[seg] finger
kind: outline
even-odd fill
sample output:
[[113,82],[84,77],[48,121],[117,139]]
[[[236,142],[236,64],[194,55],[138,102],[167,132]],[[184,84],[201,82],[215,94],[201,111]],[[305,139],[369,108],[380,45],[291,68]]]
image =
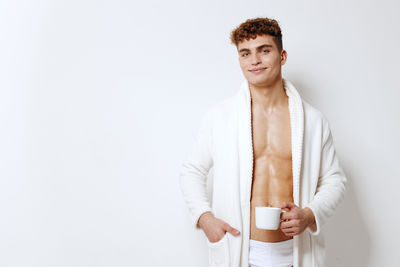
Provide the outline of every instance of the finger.
[[286,208],[286,207],[288,203],[286,202],[284,202],[278,207],[282,209],[285,208]]
[[292,228],[283,229],[282,232],[297,234],[299,232],[299,228],[295,227],[290,227]]
[[291,209],[295,207],[297,207],[294,203],[290,202],[285,202],[281,205],[281,209],[287,208]]
[[286,209],[286,208],[290,209],[294,207],[295,207],[297,206],[290,202],[283,202],[280,206],[281,209]]
[[238,236],[240,233],[241,232],[236,229],[232,227],[228,224],[226,224],[226,226],[225,230],[232,234],[233,235]]
[[290,236],[295,234],[295,230],[294,230],[290,228],[291,229],[285,229],[281,231],[285,234],[285,235]]
[[290,209],[292,209],[296,207],[297,207],[294,203],[290,202],[286,202],[286,207]]
[[294,236],[296,234],[292,232],[290,233],[283,233],[287,236]]
[[285,231],[288,233],[291,233],[296,235],[300,233],[300,228],[298,227],[290,227],[292,228],[287,228],[283,230],[282,231],[282,232]]
[[295,231],[281,231],[286,235],[295,235]]
[[285,212],[281,214],[281,220],[286,220],[299,219],[300,217],[299,213],[296,211],[291,211],[289,212]]
[[281,229],[282,232],[291,233],[298,233],[300,229],[299,227],[295,226],[290,226],[292,227],[282,228]]
[[287,229],[295,227],[298,227],[298,223],[294,220],[292,220],[285,222],[281,222],[280,226],[282,230],[283,229]]

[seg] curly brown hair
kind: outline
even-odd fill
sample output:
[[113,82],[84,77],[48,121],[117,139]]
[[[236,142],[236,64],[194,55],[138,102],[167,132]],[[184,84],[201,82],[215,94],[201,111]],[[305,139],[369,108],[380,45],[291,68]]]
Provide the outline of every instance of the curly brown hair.
[[245,40],[249,40],[250,38],[255,39],[259,35],[264,35],[262,34],[270,35],[274,37],[275,44],[277,45],[279,52],[281,52],[283,48],[282,41],[282,35],[280,27],[278,21],[274,19],[266,18],[262,18],[258,17],[260,18],[249,19],[244,22],[237,27],[231,32],[230,37],[231,43],[237,47],[239,43]]

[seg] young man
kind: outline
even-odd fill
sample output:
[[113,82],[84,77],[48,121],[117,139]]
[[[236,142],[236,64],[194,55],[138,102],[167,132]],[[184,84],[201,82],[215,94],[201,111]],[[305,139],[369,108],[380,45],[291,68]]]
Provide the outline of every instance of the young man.
[[[287,53],[282,46],[282,35],[277,20],[265,18],[258,18],[245,21],[231,32],[231,42],[237,46],[240,66],[246,80],[242,84],[236,94],[215,105],[207,111],[202,120],[196,141],[182,167],[180,174],[180,185],[195,227],[204,231],[209,249],[209,266],[246,267],[252,266],[265,267],[292,266],[297,267],[326,266],[324,238],[320,228],[334,212],[344,196],[346,178],[337,158],[329,125],[323,114],[301,98],[295,87],[286,79],[282,78],[281,67],[286,62]],[[255,206],[279,207],[288,211],[281,215],[281,222],[278,230],[265,230],[257,228],[255,224]],[[212,200],[208,198],[206,185],[209,171],[213,167],[214,173],[212,188]]]

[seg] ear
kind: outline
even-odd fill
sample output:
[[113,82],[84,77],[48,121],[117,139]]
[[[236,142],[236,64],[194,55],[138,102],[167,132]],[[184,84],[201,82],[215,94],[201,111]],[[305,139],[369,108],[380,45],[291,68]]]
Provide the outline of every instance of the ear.
[[281,52],[281,66],[285,64],[287,59],[287,51],[283,49]]

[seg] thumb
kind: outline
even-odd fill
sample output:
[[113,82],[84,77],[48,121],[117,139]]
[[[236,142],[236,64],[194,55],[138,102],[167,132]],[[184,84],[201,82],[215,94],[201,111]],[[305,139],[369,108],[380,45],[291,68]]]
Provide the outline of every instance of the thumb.
[[241,232],[236,229],[232,227],[228,224],[226,224],[226,226],[225,230],[232,234],[232,235],[237,236],[240,234],[240,233]]
[[282,209],[289,208],[290,210],[295,207],[297,207],[293,204],[295,203],[288,202],[284,202],[280,207]]

